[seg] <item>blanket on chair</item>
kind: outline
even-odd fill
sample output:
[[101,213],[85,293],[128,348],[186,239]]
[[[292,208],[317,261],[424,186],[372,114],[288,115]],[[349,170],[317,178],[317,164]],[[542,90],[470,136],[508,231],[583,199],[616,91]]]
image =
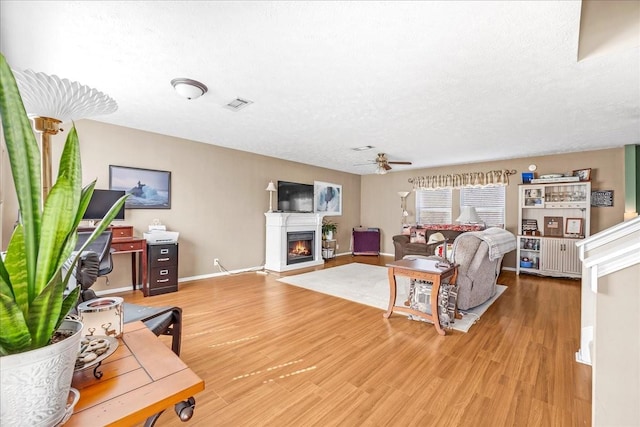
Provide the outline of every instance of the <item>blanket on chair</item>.
[[464,233],[468,235],[473,235],[487,243],[489,248],[489,259],[493,261],[500,258],[509,252],[516,249],[517,245],[515,236],[511,233],[501,228],[496,227],[492,227],[482,231]]

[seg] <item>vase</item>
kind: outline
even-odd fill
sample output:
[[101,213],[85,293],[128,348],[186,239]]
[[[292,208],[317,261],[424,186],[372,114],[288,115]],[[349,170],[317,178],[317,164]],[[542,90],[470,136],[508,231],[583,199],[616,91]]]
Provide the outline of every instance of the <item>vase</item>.
[[71,331],[72,335],[56,343],[37,349],[0,357],[0,418],[2,426],[56,426],[68,419],[67,406],[75,364],[80,347],[82,323],[75,320],[64,320],[58,331]]

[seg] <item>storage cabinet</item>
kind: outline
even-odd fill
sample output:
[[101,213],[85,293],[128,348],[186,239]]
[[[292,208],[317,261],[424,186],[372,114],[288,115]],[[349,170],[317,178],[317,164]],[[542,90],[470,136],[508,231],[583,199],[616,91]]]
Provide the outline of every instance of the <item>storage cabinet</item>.
[[380,249],[380,232],[379,228],[354,228],[352,231],[352,255],[373,255],[378,256]]
[[148,274],[149,280],[148,294],[151,296],[178,291],[178,243],[163,243],[161,244],[148,244],[148,266],[149,270]]
[[545,271],[559,275],[581,276],[582,270],[576,243],[576,239],[565,239],[547,238],[543,240],[542,252],[543,256],[541,263]]
[[576,242],[590,235],[590,206],[591,184],[587,182],[578,182],[538,184],[524,184],[519,186],[519,222],[517,251],[518,261],[516,266],[517,274],[522,272],[561,277],[581,277],[581,263],[579,259]]

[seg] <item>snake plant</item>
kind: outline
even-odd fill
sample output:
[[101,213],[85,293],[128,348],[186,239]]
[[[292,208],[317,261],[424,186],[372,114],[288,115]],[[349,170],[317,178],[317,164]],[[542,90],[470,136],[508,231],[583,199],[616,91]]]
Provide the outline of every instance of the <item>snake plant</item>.
[[[0,258],[0,355],[14,354],[43,347],[50,344],[52,337],[64,318],[77,302],[79,286],[65,296],[68,281],[77,259],[77,255],[66,273],[63,267],[64,262],[70,258],[77,242],[77,229],[93,192],[95,181],[83,188],[81,182],[82,178],[79,143],[75,126],[69,131],[60,160],[58,176],[42,208],[41,183],[41,164],[39,148],[13,75],[4,56],[0,53],[0,110],[5,141],[20,211],[20,220],[12,235],[5,256]],[[97,227],[90,238],[79,252],[107,227],[125,201],[126,196],[117,201]]]

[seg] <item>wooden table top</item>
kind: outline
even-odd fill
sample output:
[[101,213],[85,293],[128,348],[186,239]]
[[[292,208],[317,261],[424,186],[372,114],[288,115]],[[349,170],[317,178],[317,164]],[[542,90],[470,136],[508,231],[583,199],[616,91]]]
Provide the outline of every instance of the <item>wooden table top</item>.
[[149,417],[168,408],[172,409],[173,405],[194,395],[204,389],[204,381],[197,375],[141,322],[135,322],[124,325],[124,332],[117,350],[103,362],[99,369],[104,373],[101,379],[94,378],[93,369],[88,369],[74,373],[72,386],[80,391],[80,398],[74,409],[74,413],[64,426],[110,425],[117,426],[128,426],[143,422]]
[[403,259],[391,262],[386,264],[387,267],[396,268],[401,268],[418,271],[424,271],[436,274],[442,274],[447,272],[453,269],[457,264],[450,263],[450,267],[438,267],[437,265],[439,261],[437,260],[416,258],[414,259]]

